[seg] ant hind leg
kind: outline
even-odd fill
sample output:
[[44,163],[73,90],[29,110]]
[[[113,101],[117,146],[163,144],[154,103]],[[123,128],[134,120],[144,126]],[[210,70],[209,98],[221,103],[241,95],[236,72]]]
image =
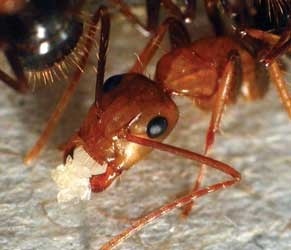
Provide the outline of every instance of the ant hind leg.
[[276,88],[280,98],[290,119],[291,119],[291,97],[290,97],[286,81],[284,79],[283,74],[278,63],[279,62],[274,61],[269,65],[268,70],[272,80]]
[[284,79],[283,74],[278,63],[276,59],[283,54],[287,52],[291,53],[291,35],[290,24],[287,30],[280,36],[275,35],[270,33],[259,30],[250,29],[241,31],[242,36],[247,36],[255,38],[266,42],[271,45],[271,49],[265,50],[261,53],[260,60],[262,62],[266,65],[270,75],[273,83],[275,86],[281,100],[287,112],[289,117],[291,118],[291,100],[286,81]]

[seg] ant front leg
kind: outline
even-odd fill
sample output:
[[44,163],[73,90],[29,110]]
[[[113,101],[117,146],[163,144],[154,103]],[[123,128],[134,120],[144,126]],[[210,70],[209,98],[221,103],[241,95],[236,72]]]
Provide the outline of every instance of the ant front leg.
[[146,225],[155,220],[167,214],[176,208],[180,208],[186,205],[200,197],[208,194],[231,186],[240,181],[241,177],[240,173],[233,168],[223,163],[199,154],[186,150],[156,141],[151,140],[144,138],[138,137],[130,134],[126,134],[126,139],[131,142],[156,149],[176,155],[198,162],[198,163],[207,165],[212,168],[214,168],[231,176],[232,178],[228,180],[212,185],[202,189],[193,191],[189,194],[181,198],[179,198],[153,211],[139,219],[133,222],[129,228],[124,230],[124,231],[105,244],[99,249],[106,250],[113,249],[120,243],[135,233],[140,230]]
[[[215,140],[215,134],[219,129],[222,116],[224,110],[226,105],[229,101],[234,100],[238,93],[236,93],[237,87],[241,80],[241,71],[240,62],[241,62],[239,53],[234,50],[229,53],[228,60],[224,68],[221,76],[218,80],[218,89],[214,97],[215,98],[212,110],[211,118],[206,136],[204,155],[208,153]],[[193,192],[197,191],[200,187],[204,177],[205,173],[205,166],[201,166],[193,188]],[[191,211],[193,206],[193,202],[189,202],[183,209],[182,216],[188,216]]]
[[[54,111],[47,122],[45,127],[42,133],[36,143],[33,147],[26,155],[24,159],[24,164],[28,165],[38,156],[50,137],[54,130],[61,117],[77,87],[88,60],[89,54],[94,42],[92,38],[94,37],[97,29],[97,25],[101,18],[101,29],[109,23],[109,15],[106,7],[102,6],[96,11],[91,20],[91,24],[88,33],[88,35],[85,41],[85,47],[84,52],[80,60],[80,63],[78,68],[73,75],[68,85],[64,91]],[[104,39],[104,34],[100,34],[100,38],[102,42]],[[108,41],[105,42],[108,43]],[[97,79],[98,82],[98,76]]]
[[16,77],[16,80],[11,77],[6,73],[4,71],[0,70],[0,80],[1,80],[10,87],[17,91],[21,93],[26,93],[29,89],[28,83],[23,68],[20,63],[18,58],[15,55],[12,50],[8,49],[6,50],[5,51],[5,55],[10,65],[12,70]]

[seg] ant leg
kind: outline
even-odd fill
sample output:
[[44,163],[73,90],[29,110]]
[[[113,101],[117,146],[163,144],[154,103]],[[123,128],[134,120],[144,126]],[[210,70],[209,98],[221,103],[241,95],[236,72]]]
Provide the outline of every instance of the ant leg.
[[250,37],[251,37],[255,39],[263,41],[273,46],[279,41],[280,37],[278,35],[261,30],[255,29],[235,29],[235,33],[239,35],[241,38]]
[[193,20],[194,20],[196,12],[196,7],[197,1],[195,0],[185,0],[186,10],[184,14],[186,23],[191,22]]
[[28,83],[22,67],[19,61],[19,60],[11,50],[5,50],[5,55],[10,65],[12,70],[16,76],[16,80],[15,80],[6,73],[4,71],[0,70],[0,79],[10,87],[17,91],[21,93],[26,93],[29,89]]
[[[241,29],[243,30],[236,30],[236,34],[237,32],[241,38],[250,37],[259,40],[263,41],[272,46],[271,50],[278,50],[280,51],[279,55],[275,56],[277,57],[286,52],[291,52],[290,43],[291,32],[290,29],[285,31],[281,36],[264,31],[255,29],[245,29],[247,30]],[[282,47],[286,48],[283,50],[279,49]]]
[[164,37],[168,27],[169,22],[173,19],[172,18],[168,18],[158,27],[155,35],[153,35],[141,53],[138,55],[137,60],[129,72],[134,73],[143,73],[145,69],[156,52],[159,47],[161,42]]
[[[179,7],[170,0],[147,0],[147,13],[148,23],[147,27],[149,31],[154,31],[156,30],[158,26],[159,16],[159,12],[161,3],[162,3],[164,8],[167,10],[169,15],[174,17],[180,20],[184,20],[185,18]],[[196,0],[187,0],[189,8],[189,13],[190,15],[190,11],[193,4],[191,4],[193,1],[196,2]]]
[[268,70],[271,77],[272,81],[275,85],[278,92],[280,98],[288,114],[289,118],[291,118],[291,100],[290,96],[288,92],[287,84],[284,79],[283,76],[283,75],[277,62],[275,61],[269,65]]
[[282,55],[287,52],[291,53],[291,29],[289,24],[288,29],[285,30],[281,36],[275,35],[261,30],[251,29],[243,30],[239,30],[239,32],[240,36],[244,38],[244,37],[248,36],[256,39],[261,40],[271,45],[271,48],[262,51],[261,55],[259,57],[259,61],[263,63],[267,66],[273,61]]
[[136,15],[132,13],[131,9],[124,1],[120,0],[108,0],[115,6],[119,6],[119,10],[125,17],[129,22],[136,26],[138,30],[139,30],[144,34],[148,35],[149,32],[147,28],[139,19]]
[[219,11],[217,6],[218,2],[218,0],[205,0],[204,2],[206,11],[209,19],[211,23],[216,36],[223,35],[223,30],[224,30],[223,26],[224,26],[219,15]]
[[217,191],[231,186],[236,183],[240,181],[241,177],[240,173],[233,168],[223,163],[202,155],[186,150],[162,143],[160,142],[134,136],[135,135],[127,134],[125,136],[128,141],[133,142],[138,144],[156,149],[176,155],[178,155],[191,160],[199,162],[201,164],[205,164],[211,167],[219,170],[231,176],[232,179],[209,186],[205,188],[199,190],[193,191],[189,194],[181,198],[179,198],[153,211],[139,219],[133,222],[129,228],[125,230],[101,247],[102,250],[106,250],[111,249],[115,247],[120,243],[135,233],[140,230],[146,225],[155,220],[169,213],[174,209],[182,207],[196,199],[209,193]]
[[183,20],[184,16],[181,11],[172,1],[173,0],[146,0],[147,16],[147,25],[145,26],[132,12],[130,6],[125,3],[121,0],[109,0],[113,5],[118,6],[119,6],[120,10],[121,13],[126,17],[129,22],[137,26],[138,29],[143,33],[147,35],[148,35],[149,32],[155,32],[158,26],[159,16],[160,7],[161,3],[162,3],[165,9],[169,12],[171,16],[174,16],[179,19]]
[[172,49],[172,50],[178,48],[183,48],[189,46],[191,43],[191,39],[189,34],[186,28],[183,24],[183,23],[177,20],[174,20],[170,22],[169,27],[169,36]]
[[108,242],[101,247],[100,250],[110,250],[114,248],[122,242],[131,236],[135,233],[139,231],[148,224],[152,222],[161,217],[166,215],[176,208],[180,208],[197,199],[200,197],[219,190],[229,187],[239,181],[237,180],[231,180],[222,182],[215,184],[194,192],[188,195],[175,200],[172,202],[167,204],[149,213],[143,217],[132,222],[130,227],[126,229],[119,234],[114,237]]
[[283,78],[282,73],[278,64],[275,59],[282,54],[286,52],[291,52],[291,34],[290,30],[285,32],[281,37],[259,30],[255,30],[251,29],[246,31],[241,31],[242,36],[248,35],[262,40],[270,43],[273,47],[267,53],[265,57],[261,57],[263,61],[268,68],[269,73],[272,79],[272,81],[275,85],[278,92],[280,98],[287,112],[289,117],[291,118],[291,101],[290,96],[288,92],[287,84]]
[[270,65],[272,61],[273,61],[290,49],[291,45],[291,19],[289,16],[288,18],[288,23],[284,31],[277,42],[273,45],[270,50],[264,51],[260,57],[260,62],[263,62],[266,66]]
[[170,15],[179,19],[180,20],[184,20],[184,16],[180,9],[177,5],[172,2],[172,0],[161,0],[163,4],[163,5],[167,11],[168,11]]
[[147,19],[147,26],[146,26],[148,31],[152,32],[156,31],[157,28],[159,24],[159,17],[161,4],[161,0],[146,0]]
[[98,62],[97,71],[96,83],[95,92],[95,104],[99,109],[100,105],[102,96],[102,88],[104,81],[105,70],[106,62],[106,56],[108,47],[109,39],[110,28],[111,26],[109,14],[106,12],[102,17],[100,41],[99,42]]
[[90,27],[88,32],[88,36],[85,41],[85,49],[83,54],[80,60],[80,66],[75,72],[72,77],[70,82],[64,91],[55,109],[48,120],[44,129],[42,133],[36,143],[33,147],[26,155],[23,162],[27,165],[31,163],[39,154],[47,142],[49,138],[53,132],[59,120],[67,106],[71,97],[72,97],[79,82],[82,74],[83,73],[88,60],[89,54],[94,42],[92,37],[94,37],[97,29],[97,25],[101,17],[101,25],[103,22],[104,18],[108,16],[107,8],[101,6],[95,13],[92,18]]
[[[241,74],[240,69],[240,57],[237,51],[230,51],[228,61],[225,66],[222,75],[218,80],[218,88],[217,92],[215,96],[215,101],[213,107],[211,118],[206,136],[206,140],[204,152],[204,155],[206,155],[213,144],[215,140],[215,134],[219,129],[221,118],[227,102],[233,98],[236,93],[232,94],[236,89],[235,87],[241,79],[240,78]],[[199,189],[203,180],[206,170],[203,164],[199,170],[193,189],[193,192]],[[192,211],[193,202],[190,202],[183,208],[182,215],[186,217]]]
[[271,64],[272,62],[285,53],[290,49],[291,49],[291,29],[286,31],[281,35],[281,36],[278,42],[268,51],[262,55],[261,54],[260,61],[262,62],[267,66]]
[[[190,38],[188,32],[180,22],[174,18],[170,17],[165,20],[157,29],[155,35],[151,37],[151,38],[143,50],[138,56],[138,58],[136,62],[132,68],[131,68],[130,72],[135,73],[143,73],[145,69],[154,55],[158,49],[162,40],[164,37],[167,30],[167,29],[172,29],[172,31],[170,30],[170,36],[171,42],[173,47],[178,47],[183,45],[181,44],[186,44],[190,43]],[[183,34],[183,36],[182,37],[179,35]]]
[[235,49],[229,53],[228,60],[224,68],[222,75],[219,80],[219,83],[213,110],[212,109],[212,114],[211,119],[206,137],[205,153],[206,155],[208,151],[213,144],[215,139],[215,134],[219,129],[221,118],[226,105],[229,100],[233,97],[233,93],[236,89],[235,87],[241,79],[241,73],[240,62],[241,62],[239,53]]

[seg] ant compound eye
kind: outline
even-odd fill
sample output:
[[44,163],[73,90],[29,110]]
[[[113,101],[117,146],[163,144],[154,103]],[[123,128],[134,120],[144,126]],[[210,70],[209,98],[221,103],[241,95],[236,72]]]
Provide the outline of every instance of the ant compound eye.
[[147,128],[147,133],[148,137],[153,138],[155,138],[161,135],[166,131],[168,126],[168,122],[167,119],[161,116],[156,116],[148,123]]
[[102,90],[106,93],[110,91],[120,84],[120,83],[122,79],[123,75],[119,74],[121,75],[115,75],[107,79],[103,85]]

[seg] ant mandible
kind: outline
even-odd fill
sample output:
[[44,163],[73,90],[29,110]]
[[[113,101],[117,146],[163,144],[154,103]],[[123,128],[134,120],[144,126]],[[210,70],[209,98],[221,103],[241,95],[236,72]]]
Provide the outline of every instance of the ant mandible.
[[[24,161],[27,165],[36,158],[50,137],[76,88],[87,63],[88,59],[89,53],[95,42],[94,37],[100,17],[104,14],[104,8],[98,8],[89,20],[82,18],[81,9],[85,1],[83,0],[72,0],[68,1],[64,0],[31,0],[18,12],[11,14],[0,15],[0,35],[1,47],[7,59],[16,78],[16,80],[0,69],[0,79],[8,86],[21,93],[26,93],[30,88],[30,84],[40,81],[47,83],[52,82],[57,79],[68,79],[69,83],[65,89],[54,111],[51,115],[41,135],[35,145],[25,157]],[[71,73],[71,69],[76,70]]]
[[[182,34],[186,31],[177,20],[169,18],[159,28],[156,36],[152,38],[140,56],[140,60],[135,65],[129,73],[112,76],[104,82],[104,71],[109,38],[110,24],[108,16],[103,16],[101,20],[101,38],[99,50],[99,56],[95,95],[95,100],[78,132],[71,137],[64,147],[64,163],[51,173],[53,178],[61,190],[58,194],[58,201],[67,201],[77,197],[81,199],[90,199],[90,192],[100,192],[107,188],[125,170],[129,169],[147,154],[154,149],[163,151],[186,158],[219,170],[231,176],[231,179],[198,190],[194,190],[189,194],[165,205],[132,223],[132,225],[103,246],[102,249],[111,249],[147,224],[177,208],[182,207],[201,196],[230,186],[240,181],[240,173],[228,165],[205,156],[180,148],[163,143],[162,140],[167,137],[174,127],[178,119],[178,108],[171,98],[170,92],[162,85],[147,78],[142,73],[158,46],[168,27],[170,27],[170,32]],[[233,66],[233,60],[227,63],[226,69]],[[174,39],[172,41],[175,46],[178,41]]]

